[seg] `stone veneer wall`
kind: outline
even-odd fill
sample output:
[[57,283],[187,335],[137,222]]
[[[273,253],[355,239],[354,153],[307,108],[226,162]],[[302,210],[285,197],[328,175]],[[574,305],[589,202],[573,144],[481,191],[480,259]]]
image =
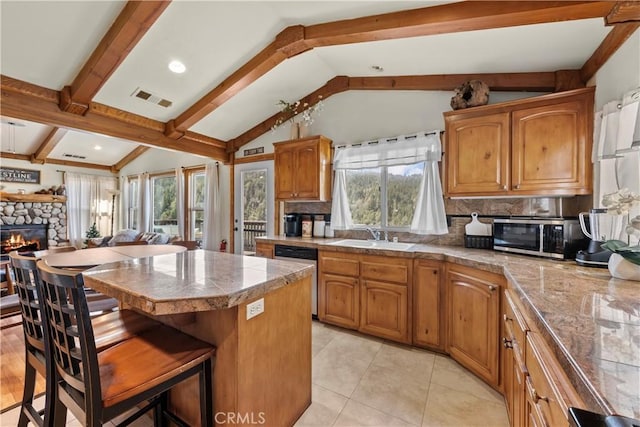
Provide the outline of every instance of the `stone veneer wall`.
[[[553,198],[506,198],[484,199],[445,199],[445,210],[448,215],[463,215],[462,217],[452,216],[448,234],[440,236],[430,235],[426,236],[403,232],[389,232],[390,237],[397,237],[402,242],[464,246],[464,239],[465,225],[471,221],[470,213],[475,212],[488,216],[534,215],[576,217],[579,212],[588,211],[592,205],[592,196],[576,196],[575,197]],[[331,202],[285,202],[285,213],[324,214],[331,212]],[[370,237],[369,233],[365,230],[350,230],[348,231],[335,231],[335,236],[341,238],[355,238],[366,239]],[[491,218],[481,218],[481,222],[491,223]]]
[[48,225],[48,246],[58,246],[62,242],[67,240],[67,216],[66,204],[61,202],[14,202],[2,201],[0,204],[0,225],[46,224]]

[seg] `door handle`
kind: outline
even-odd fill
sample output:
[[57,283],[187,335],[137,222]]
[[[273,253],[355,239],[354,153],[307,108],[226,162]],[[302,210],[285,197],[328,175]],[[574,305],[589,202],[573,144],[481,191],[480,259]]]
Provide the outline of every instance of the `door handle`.
[[238,227],[234,227],[234,231],[238,231]]

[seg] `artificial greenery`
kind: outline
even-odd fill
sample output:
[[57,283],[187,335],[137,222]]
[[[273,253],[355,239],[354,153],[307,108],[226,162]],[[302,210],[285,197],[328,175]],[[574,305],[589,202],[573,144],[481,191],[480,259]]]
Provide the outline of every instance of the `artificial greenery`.
[[620,240],[609,240],[600,246],[603,248],[609,250],[620,255],[625,259],[637,265],[640,265],[640,245],[630,246],[625,242]]
[[86,235],[87,240],[91,239],[92,238],[96,238],[101,237],[100,231],[98,229],[95,222],[94,222],[91,227],[87,230]]

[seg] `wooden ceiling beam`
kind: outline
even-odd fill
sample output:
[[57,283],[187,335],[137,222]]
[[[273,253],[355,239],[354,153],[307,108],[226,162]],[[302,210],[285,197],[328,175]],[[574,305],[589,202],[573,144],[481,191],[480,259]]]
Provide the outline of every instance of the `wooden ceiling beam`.
[[31,163],[37,163],[44,164],[48,156],[51,152],[67,133],[67,129],[60,128],[55,126],[50,133],[46,136],[38,148],[35,152],[31,157]]
[[84,168],[102,170],[111,172],[111,166],[92,163],[72,161],[56,159],[48,158],[45,163],[48,164],[53,164],[65,166],[68,166]]
[[580,71],[582,81],[588,82],[604,64],[640,26],[640,23],[624,23],[615,25],[613,28],[594,52],[590,58],[585,62]]
[[71,84],[63,89],[60,105],[61,110],[76,114],[85,114],[89,109],[89,104],[107,80],[128,55],[170,3],[170,0],[162,1],[133,1],[127,3]]
[[[98,133],[137,142],[156,147],[199,155],[225,161],[228,157],[226,150],[212,145],[187,140],[179,141],[166,137],[162,131],[147,128],[138,124],[101,114],[94,113],[90,110],[83,116],[61,111],[57,103],[30,94],[38,88],[21,91],[12,85],[16,80],[2,78],[0,87],[1,91],[2,114],[6,116],[66,128]],[[34,86],[25,82],[21,82],[17,87]]]
[[606,25],[611,25],[629,22],[636,22],[640,21],[640,3],[637,1],[621,1],[617,2],[610,12],[605,18]]
[[556,84],[556,72],[542,72],[540,73],[497,73],[430,75],[398,76],[372,77],[350,77],[348,83],[348,90],[425,90],[450,91],[465,82],[471,80],[480,80],[484,82],[494,91],[520,91],[551,92],[555,90]]
[[7,159],[13,159],[18,160],[31,161],[31,156],[26,154],[22,154],[7,152],[0,152],[0,157]]
[[111,172],[116,173],[137,158],[143,154],[151,148],[149,147],[141,145],[133,150],[111,167]]
[[485,29],[550,22],[557,22],[606,16],[616,3],[611,1],[484,1],[480,2],[460,2],[405,11],[332,22],[305,27],[299,25],[286,28],[277,36],[275,40],[216,87],[175,119],[165,133],[169,137],[180,138],[186,130],[212,112],[225,102],[286,59],[315,47],[374,41]]
[[326,46],[412,37],[509,27],[515,26],[593,18],[607,16],[616,2],[605,1],[465,1],[435,6],[313,25],[306,27],[305,35],[313,46]]

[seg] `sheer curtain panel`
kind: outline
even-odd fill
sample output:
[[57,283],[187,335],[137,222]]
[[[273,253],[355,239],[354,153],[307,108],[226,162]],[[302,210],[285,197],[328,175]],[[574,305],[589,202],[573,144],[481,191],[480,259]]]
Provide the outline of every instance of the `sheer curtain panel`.
[[152,195],[153,197],[150,181],[149,173],[143,173],[138,175],[139,185],[139,195],[137,217],[138,231],[143,232],[152,232],[153,224],[153,212]]
[[183,168],[180,167],[175,169],[176,179],[176,197],[177,201],[176,206],[177,219],[178,233],[181,239],[186,239],[185,230],[185,185],[184,172]]
[[219,250],[221,240],[229,240],[229,209],[230,203],[229,194],[230,184],[229,169],[218,163],[208,163],[205,168],[205,199],[204,222],[203,245],[205,250]]

